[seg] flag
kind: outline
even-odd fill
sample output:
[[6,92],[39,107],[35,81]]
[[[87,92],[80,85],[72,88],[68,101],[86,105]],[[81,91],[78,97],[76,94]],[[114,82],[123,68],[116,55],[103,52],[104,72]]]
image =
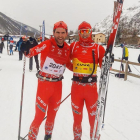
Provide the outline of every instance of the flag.
[[26,33],[26,38],[27,36],[27,34],[28,28],[25,24],[24,28]]
[[35,31],[34,38],[36,37],[36,33]]
[[22,28],[22,22],[21,24],[20,32],[20,36],[21,36]]
[[27,26],[25,24],[24,28],[26,32],[27,29]]
[[44,41],[45,37],[45,21],[43,21],[42,30],[42,41]]

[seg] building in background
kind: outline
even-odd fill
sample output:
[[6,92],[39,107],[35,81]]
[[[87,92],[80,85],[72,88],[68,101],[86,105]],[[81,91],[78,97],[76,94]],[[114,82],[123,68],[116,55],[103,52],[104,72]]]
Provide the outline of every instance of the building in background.
[[[107,44],[107,38],[105,34],[100,32],[92,32],[92,39],[95,43],[100,44]],[[78,34],[72,34],[68,36],[67,39],[69,39],[69,43],[72,43],[74,41],[78,41],[79,39],[79,38]]]
[[92,32],[92,38],[95,43],[100,44],[106,44],[107,40],[106,39],[106,35],[100,32]]
[[137,35],[138,39],[138,43],[136,44],[140,45],[140,35]]

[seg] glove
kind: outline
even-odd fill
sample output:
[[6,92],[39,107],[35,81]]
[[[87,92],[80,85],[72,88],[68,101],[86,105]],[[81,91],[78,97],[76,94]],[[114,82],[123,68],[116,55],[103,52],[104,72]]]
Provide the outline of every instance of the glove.
[[112,54],[111,57],[110,70],[112,70],[112,63],[114,63],[114,54]]
[[114,54],[112,54],[111,57],[111,63],[114,63]]

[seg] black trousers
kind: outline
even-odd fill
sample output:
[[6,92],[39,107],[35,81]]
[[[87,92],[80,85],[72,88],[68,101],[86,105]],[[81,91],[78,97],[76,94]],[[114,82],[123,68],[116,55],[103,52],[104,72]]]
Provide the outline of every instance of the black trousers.
[[[121,63],[122,71],[124,71],[124,65],[122,64]],[[128,69],[130,73],[131,71],[130,66],[128,64]],[[123,60],[128,60],[128,57],[123,57]]]
[[19,60],[22,60],[23,56],[23,55],[22,51],[19,51]]
[[[34,58],[36,63],[36,67],[38,71],[39,69],[39,64],[38,55],[34,56]],[[32,70],[33,66],[33,58],[32,56],[29,60],[29,70]]]
[[3,47],[0,47],[0,53],[4,52],[3,51]]

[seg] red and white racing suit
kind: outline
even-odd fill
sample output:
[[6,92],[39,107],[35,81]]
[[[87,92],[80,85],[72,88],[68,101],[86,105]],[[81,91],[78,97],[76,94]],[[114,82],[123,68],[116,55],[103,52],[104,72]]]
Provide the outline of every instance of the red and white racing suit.
[[[58,111],[61,100],[62,88],[62,82],[61,80],[56,82],[48,81],[42,79],[38,79],[38,85],[36,98],[35,111],[36,111],[34,119],[30,127],[28,138],[30,140],[36,140],[39,129],[39,127],[41,124],[45,115],[47,107],[48,107],[47,113],[47,117],[45,125],[45,134],[47,135],[51,135],[53,129],[56,112]],[[41,76],[51,78],[58,78],[62,76],[65,70],[66,66],[69,67],[69,64],[68,64],[70,60],[69,58],[70,54],[70,49],[68,45],[64,41],[64,45],[63,48],[59,48],[56,43],[54,38],[50,38],[52,39],[45,41],[31,49],[27,57],[31,57],[41,53],[41,55],[40,62],[41,60],[40,66],[41,70],[39,73]]]
[[[94,124],[96,110],[98,95],[97,90],[97,86],[96,82],[88,83],[82,83],[77,81],[73,81],[71,91],[71,98],[72,102],[71,102],[74,119],[73,130],[74,136],[74,140],[81,140],[82,130],[81,124],[83,115],[83,110],[84,102],[85,102],[88,113],[89,120],[90,126],[90,136],[92,139],[92,136]],[[90,46],[86,46],[82,45],[81,46],[79,42],[75,42],[77,43],[72,43],[70,47],[71,47],[71,58],[73,62],[73,75],[77,77],[87,77],[92,74],[93,68],[95,64],[95,69],[93,74],[92,77],[96,77],[97,71],[97,69],[98,63],[101,68],[102,61],[103,55],[104,57],[105,50],[102,46],[94,43],[91,43]],[[94,49],[95,63],[94,65],[92,53],[92,52]]]

